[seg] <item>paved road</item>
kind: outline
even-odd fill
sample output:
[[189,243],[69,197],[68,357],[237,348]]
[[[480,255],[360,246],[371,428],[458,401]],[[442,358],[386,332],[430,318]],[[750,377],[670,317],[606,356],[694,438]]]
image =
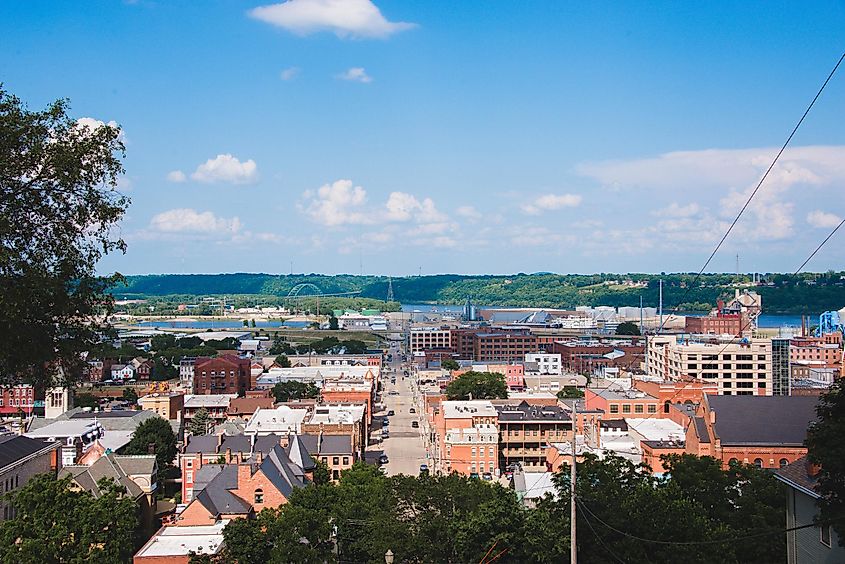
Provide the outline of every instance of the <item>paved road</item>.
[[[420,405],[414,403],[414,395],[411,385],[411,377],[402,378],[402,370],[399,360],[400,354],[397,350],[394,354],[394,362],[388,366],[396,371],[385,373],[383,380],[385,392],[382,396],[382,401],[385,405],[385,409],[375,413],[373,429],[377,430],[381,428],[381,421],[391,409],[396,413],[388,418],[390,423],[387,427],[390,436],[379,444],[370,445],[367,460],[375,463],[381,453],[387,454],[389,462],[383,466],[388,475],[406,474],[418,475],[420,464],[427,463],[425,448],[420,428],[412,428],[412,421],[420,421]],[[391,384],[390,379],[395,373],[396,385]],[[396,391],[399,395],[389,395],[390,391]],[[412,407],[416,409],[416,413],[409,413]]]

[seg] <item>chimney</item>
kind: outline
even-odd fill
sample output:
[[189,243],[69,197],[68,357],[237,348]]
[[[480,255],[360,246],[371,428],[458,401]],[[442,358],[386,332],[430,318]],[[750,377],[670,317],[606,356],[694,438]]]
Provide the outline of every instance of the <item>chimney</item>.
[[224,435],[222,433],[217,436],[217,445],[216,452],[220,453],[219,452],[223,442],[223,437]]
[[225,460],[227,464],[231,462],[232,458],[232,453],[230,448],[227,448],[225,452]]
[[263,453],[260,451],[259,450],[256,454],[256,456],[257,464],[260,465],[263,461]]
[[716,421],[716,412],[711,410],[710,413],[710,420],[711,424],[715,425]]

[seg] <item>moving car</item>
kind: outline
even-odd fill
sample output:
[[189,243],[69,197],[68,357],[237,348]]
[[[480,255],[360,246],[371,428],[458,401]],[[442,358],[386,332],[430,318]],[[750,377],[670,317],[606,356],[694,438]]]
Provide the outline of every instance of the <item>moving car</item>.
[[379,458],[378,460],[379,464],[386,464],[389,462],[388,458],[386,454],[382,454]]
[[387,414],[387,416],[394,416],[395,414],[394,410],[389,410]]
[[409,413],[413,413],[412,414],[416,413],[416,411],[414,407],[412,407],[409,409]]
[[419,428],[419,422],[415,420],[411,423],[412,428]]

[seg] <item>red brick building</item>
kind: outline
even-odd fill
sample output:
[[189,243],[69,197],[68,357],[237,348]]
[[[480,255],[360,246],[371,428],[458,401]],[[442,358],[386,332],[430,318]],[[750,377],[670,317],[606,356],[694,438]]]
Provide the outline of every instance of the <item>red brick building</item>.
[[0,390],[0,415],[13,416],[22,413],[26,415],[31,415],[35,405],[35,391],[33,387],[29,385],[19,385],[14,387]]
[[201,357],[196,359],[194,370],[193,392],[200,395],[215,394],[237,394],[243,397],[248,389],[252,388],[250,360],[232,355],[224,355],[213,358]]
[[547,348],[547,352],[561,354],[561,366],[563,370],[584,374],[593,372],[604,367],[614,367],[630,369],[637,369],[644,359],[645,349],[644,341],[633,339],[623,344],[617,344],[612,342],[594,343],[566,342],[556,342]]
[[722,313],[718,314],[698,317],[699,316],[687,316],[685,319],[685,332],[696,334],[709,334],[742,336],[742,332],[750,329],[750,324],[746,315],[738,313],[734,314]]
[[481,333],[475,334],[473,348],[474,346],[473,360],[478,362],[501,361],[523,361],[526,353],[538,352],[537,338],[526,331],[524,332],[503,332]]

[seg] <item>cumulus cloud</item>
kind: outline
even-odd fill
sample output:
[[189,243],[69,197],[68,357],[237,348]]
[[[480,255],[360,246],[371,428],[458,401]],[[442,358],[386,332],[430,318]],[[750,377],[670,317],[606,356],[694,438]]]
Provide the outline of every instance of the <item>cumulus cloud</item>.
[[195,172],[191,174],[191,179],[205,183],[214,183],[249,184],[257,181],[258,177],[257,164],[251,159],[242,162],[231,154],[220,154],[198,166]]
[[360,186],[353,186],[353,181],[346,179],[342,179],[329,184],[324,185],[316,191],[307,191],[303,196],[305,203],[302,208],[313,221],[327,226],[356,225],[372,224],[375,220],[372,210],[368,211],[364,206],[367,200],[366,191]]
[[390,22],[381,13],[378,7],[370,0],[289,0],[279,3],[256,7],[248,12],[251,17],[299,35],[305,35],[322,31],[329,31],[341,38],[385,38],[395,33],[413,28],[415,24],[404,22]]
[[113,120],[111,120],[107,123],[91,117],[81,117],[76,120],[77,127],[83,128],[93,132],[102,127],[107,125],[110,127],[118,129],[119,131],[118,139],[122,142],[126,142],[125,134],[118,124]]
[[654,215],[662,217],[674,217],[678,218],[695,216],[701,212],[701,206],[697,203],[694,202],[683,206],[673,201],[669,206],[652,212]]
[[545,211],[552,211],[562,209],[568,207],[576,207],[581,204],[582,198],[580,195],[572,194],[546,194],[520,206],[523,212],[529,215],[539,215]]
[[156,215],[151,219],[150,226],[151,231],[159,233],[213,234],[224,234],[233,235],[238,233],[241,229],[242,225],[238,217],[226,218],[219,217],[210,211],[200,212],[190,208],[180,208],[169,210]]
[[836,227],[843,219],[834,214],[818,210],[808,212],[806,219],[807,223],[816,228],[825,228],[830,229]]
[[167,173],[166,178],[168,182],[177,183],[182,183],[187,181],[187,177],[183,171],[179,170],[174,170]]
[[336,78],[343,80],[364,83],[371,83],[373,78],[368,75],[363,67],[352,67],[346,71],[337,75]]
[[291,80],[299,74],[300,70],[298,67],[289,67],[289,68],[282,70],[280,74],[280,78],[285,81]]
[[482,214],[473,206],[459,206],[456,211],[457,215],[458,215],[469,220],[478,220],[482,218]]

